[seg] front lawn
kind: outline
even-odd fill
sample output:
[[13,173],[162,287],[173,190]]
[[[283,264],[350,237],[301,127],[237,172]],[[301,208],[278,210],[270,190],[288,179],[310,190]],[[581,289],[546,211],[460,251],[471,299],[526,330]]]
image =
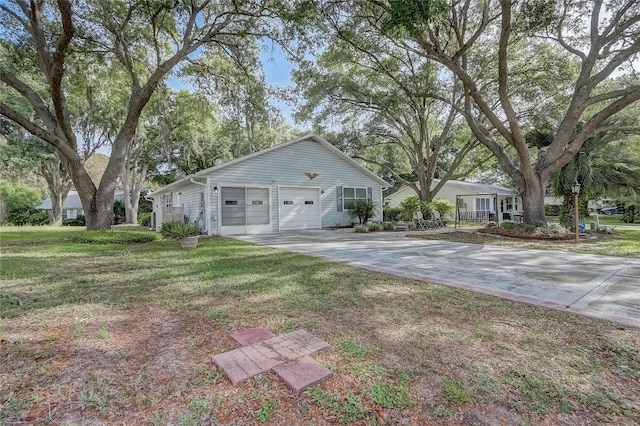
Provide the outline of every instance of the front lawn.
[[411,237],[422,239],[448,241],[465,243],[493,245],[520,248],[569,251],[579,253],[636,258],[640,258],[640,230],[628,229],[617,229],[613,235],[598,234],[592,239],[583,237],[577,245],[574,240],[554,241],[521,240],[496,236],[489,234],[464,231],[455,231],[444,233],[432,233],[412,234]]
[[[0,424],[252,424],[262,422],[276,424],[603,424],[636,425],[640,420],[640,331],[603,321],[383,274],[223,238],[201,238],[198,249],[183,251],[175,240],[139,244],[85,244],[66,242],[64,233],[42,229],[38,235],[18,232],[10,239],[1,231],[0,308]],[[234,386],[210,362],[211,356],[237,347],[228,334],[260,325],[278,333],[303,328],[331,344],[332,350],[313,356],[334,372],[334,376],[296,397],[273,372]],[[36,239],[47,244],[28,244]]]

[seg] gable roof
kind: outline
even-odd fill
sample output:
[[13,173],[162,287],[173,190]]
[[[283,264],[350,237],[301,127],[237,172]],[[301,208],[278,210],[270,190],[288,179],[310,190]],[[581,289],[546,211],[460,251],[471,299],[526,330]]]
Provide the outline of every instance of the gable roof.
[[462,181],[453,180],[448,182],[458,187],[463,188],[471,192],[478,194],[487,194],[510,195],[518,195],[518,192],[515,190],[494,185],[485,184]]
[[[444,185],[451,185],[475,194],[489,194],[508,195],[519,196],[518,192],[515,190],[494,185],[476,183],[472,182],[453,180],[448,180]],[[398,194],[402,192],[409,191],[413,192],[413,190],[407,186],[402,186],[399,190],[392,194],[388,195],[385,199]],[[441,179],[433,179],[433,184],[437,184]]]
[[201,177],[209,173],[223,169],[230,166],[289,146],[304,141],[310,141],[317,142],[330,151],[334,153],[382,185],[383,188],[389,187],[390,184],[334,146],[323,138],[315,134],[311,133],[300,137],[296,139],[285,142],[229,161],[197,172],[191,175],[188,175],[172,183],[158,189],[147,195],[152,196],[160,194],[177,187],[195,178]]

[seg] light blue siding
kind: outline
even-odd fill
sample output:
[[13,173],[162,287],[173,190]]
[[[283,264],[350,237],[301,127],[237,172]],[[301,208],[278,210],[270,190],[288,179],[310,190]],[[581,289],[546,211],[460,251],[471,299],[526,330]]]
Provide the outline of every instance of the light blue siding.
[[[211,233],[219,234],[220,224],[218,201],[219,194],[214,193],[216,187],[230,186],[267,187],[271,193],[271,228],[275,233],[279,231],[278,212],[279,203],[278,196],[278,187],[309,187],[318,188],[324,192],[321,196],[321,227],[347,226],[354,222],[348,211],[337,211],[337,187],[372,188],[372,197],[375,207],[376,216],[373,220],[381,220],[382,187],[380,182],[339,154],[329,149],[319,142],[312,140],[303,140],[237,162],[208,172],[198,174],[197,180],[209,177]],[[194,213],[194,200],[199,201],[199,192],[205,188],[187,181],[181,188],[173,188],[173,192],[182,191],[181,203],[185,206],[185,214],[191,218]],[[311,180],[305,173],[318,175]]]

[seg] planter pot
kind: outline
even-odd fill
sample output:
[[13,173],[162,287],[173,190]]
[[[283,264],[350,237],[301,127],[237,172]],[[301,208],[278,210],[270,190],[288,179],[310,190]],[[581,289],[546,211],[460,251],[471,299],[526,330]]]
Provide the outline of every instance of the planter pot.
[[181,239],[181,247],[184,249],[192,249],[197,247],[198,240],[198,236],[191,236]]

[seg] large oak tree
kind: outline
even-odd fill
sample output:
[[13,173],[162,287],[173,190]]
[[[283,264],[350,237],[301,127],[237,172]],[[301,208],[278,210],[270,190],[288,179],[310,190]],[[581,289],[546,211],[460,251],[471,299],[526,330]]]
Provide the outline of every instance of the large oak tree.
[[[445,66],[465,86],[466,104],[464,110],[465,117],[475,136],[491,150],[506,173],[511,177],[523,196],[525,222],[537,225],[545,223],[544,206],[544,193],[550,178],[577,154],[587,139],[594,135],[606,120],[640,99],[640,86],[636,70],[640,45],[640,3],[635,0],[558,1],[554,0],[356,0],[326,4],[344,19],[351,14],[367,16],[391,37],[389,43],[397,43]],[[549,145],[540,150],[531,149],[524,135],[535,125],[531,119],[536,112],[551,105],[561,112]],[[575,66],[575,75],[570,72]]]
[[[0,64],[0,81],[32,105],[35,117],[23,114],[4,98],[0,99],[0,114],[13,121],[53,147],[59,156],[80,196],[86,216],[88,229],[107,229],[111,226],[114,189],[141,114],[160,82],[185,59],[196,54],[205,44],[221,49],[232,49],[240,39],[266,30],[258,27],[269,14],[265,1],[241,2],[232,0],[140,1],[107,0],[75,1],[15,0],[0,6],[4,27],[0,41],[4,47],[34,58],[39,67],[39,78],[35,80],[22,75],[19,61],[2,60]],[[127,85],[128,101],[123,107],[123,119],[113,139],[110,160],[99,184],[94,184],[85,168],[79,150],[78,132],[68,104],[69,78],[79,64],[88,62],[101,66],[123,69],[129,80]]]

